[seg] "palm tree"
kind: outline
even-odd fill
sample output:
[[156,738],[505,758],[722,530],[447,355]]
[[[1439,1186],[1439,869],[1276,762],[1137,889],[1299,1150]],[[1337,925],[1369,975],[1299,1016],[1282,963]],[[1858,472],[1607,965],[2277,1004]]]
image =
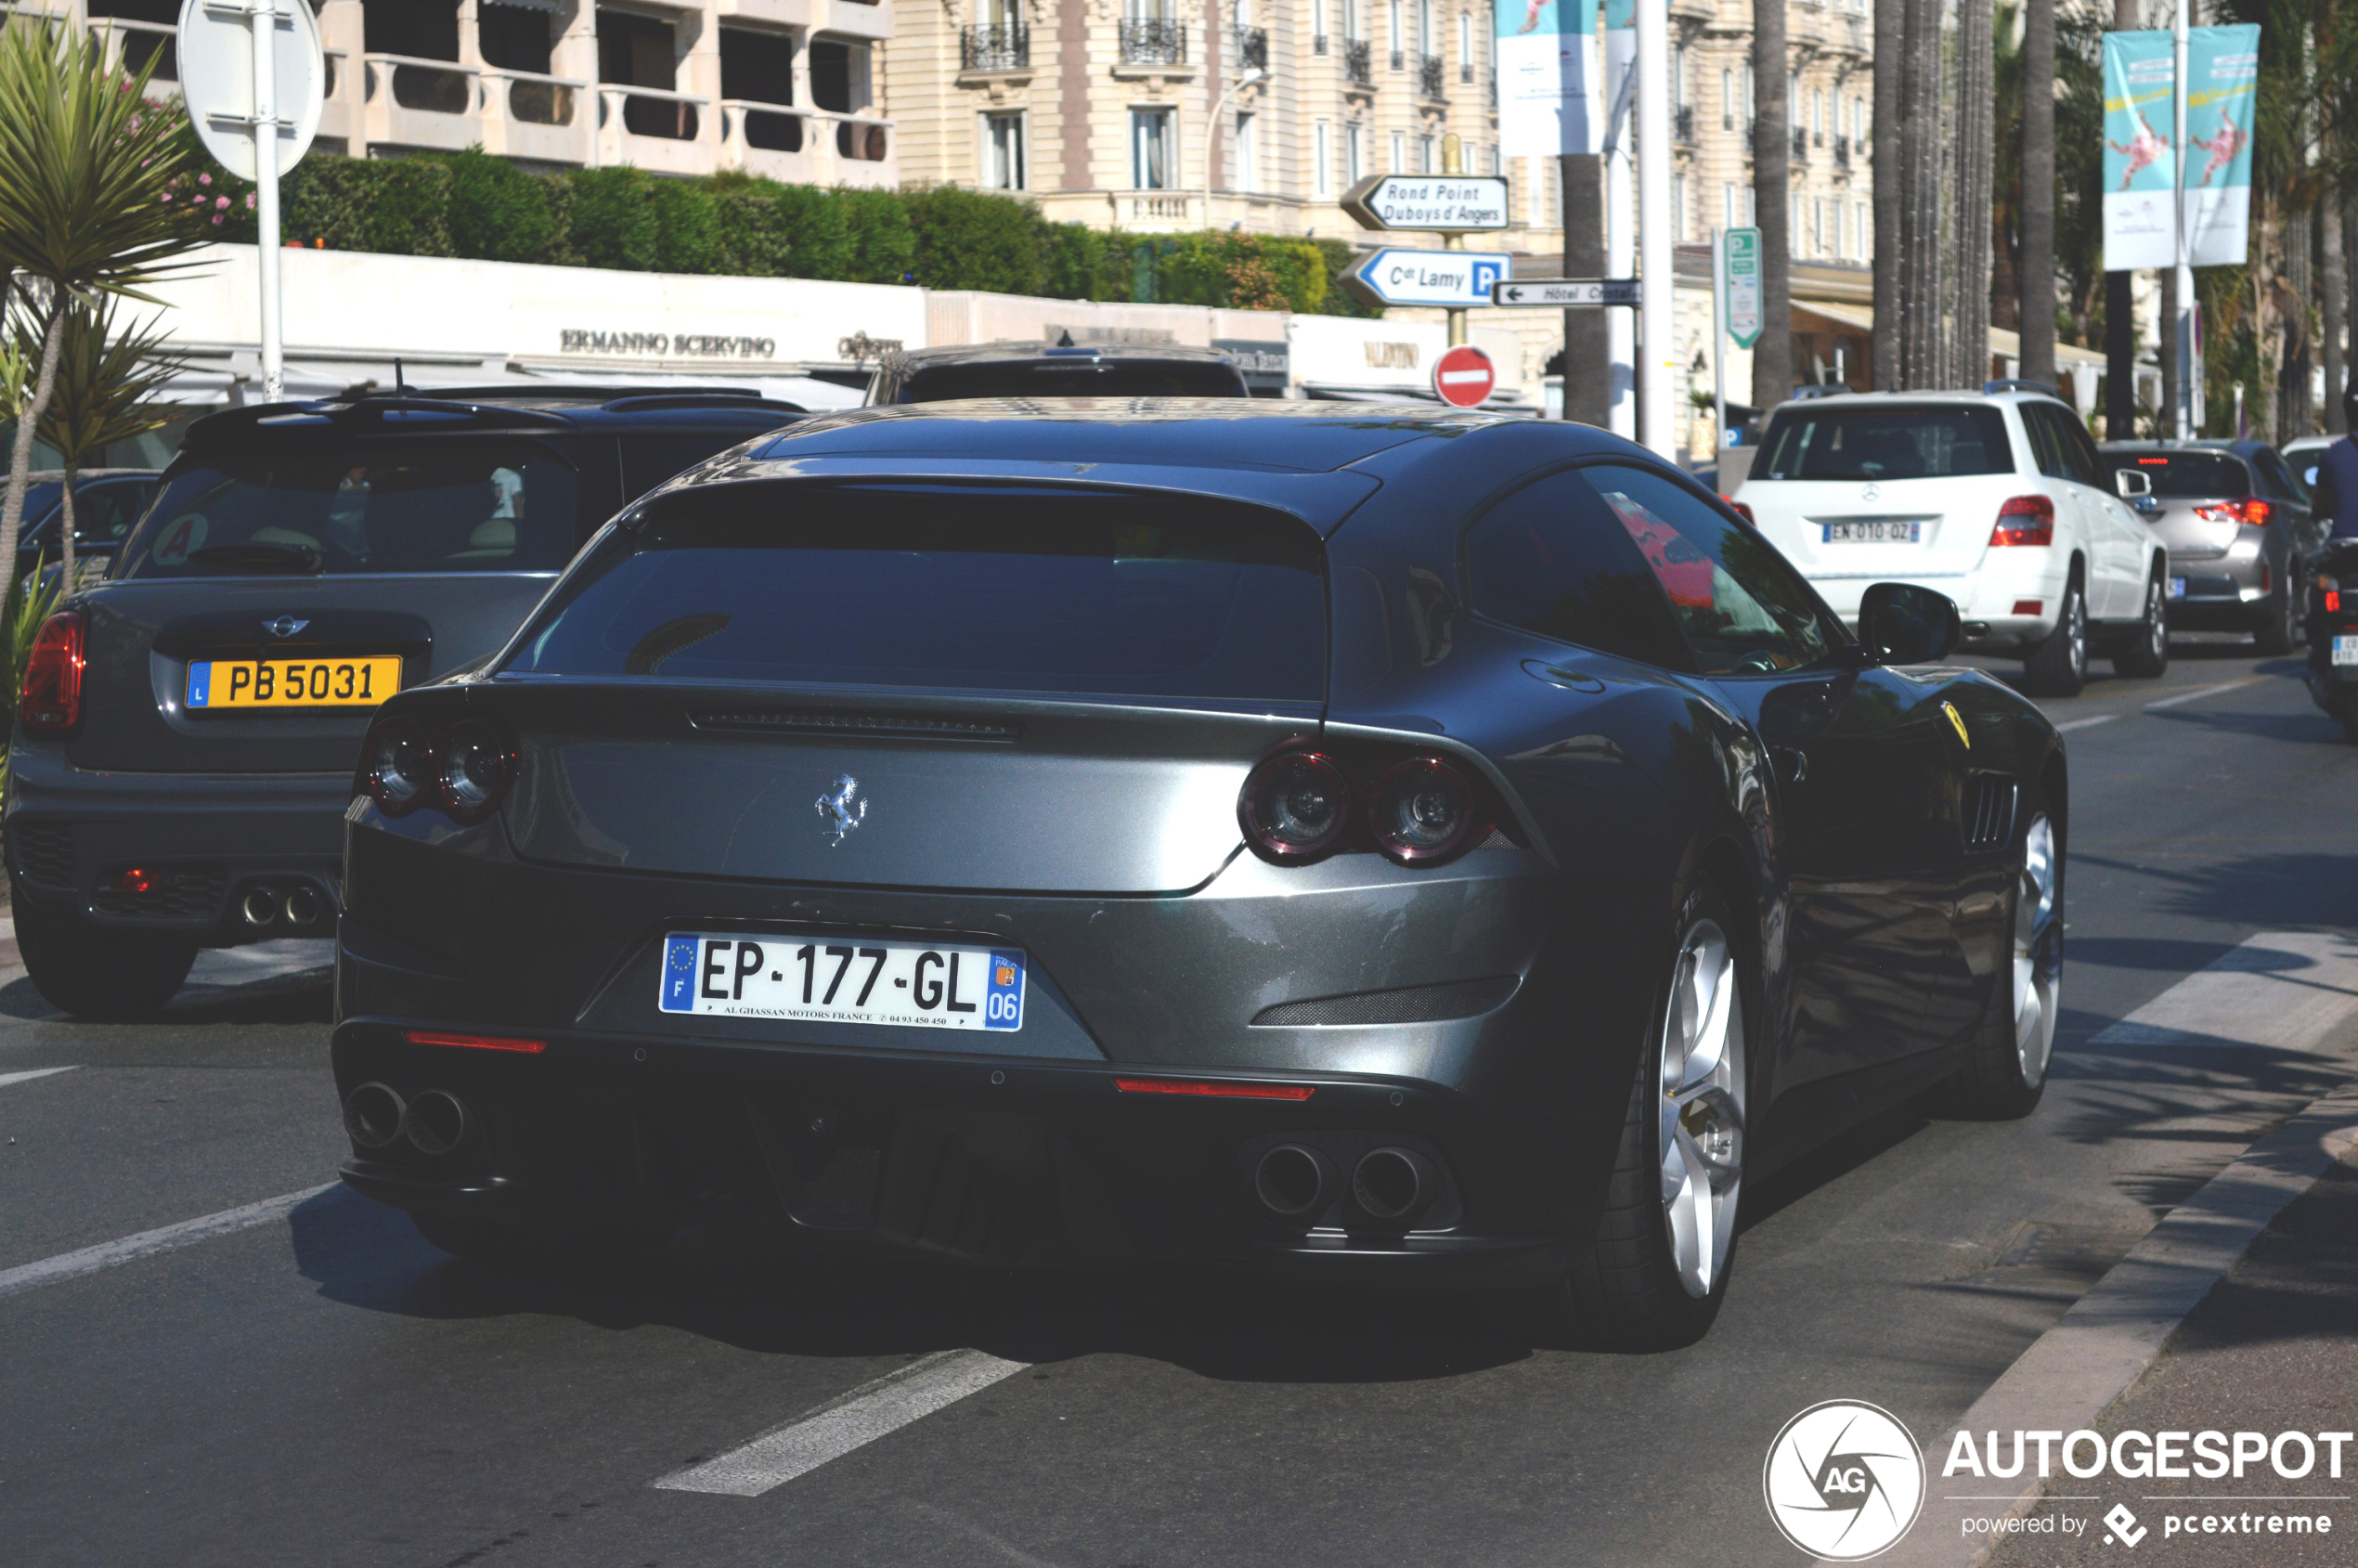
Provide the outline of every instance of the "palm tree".
[[148,101],[144,92],[155,58],[129,75],[109,61],[104,40],[86,31],[61,31],[44,19],[18,19],[0,29],[0,269],[46,285],[24,301],[41,318],[39,358],[17,428],[0,519],[0,563],[14,561],[35,430],[55,391],[69,306],[110,293],[158,304],[139,287],[188,265],[172,260],[206,242],[207,233],[189,209],[167,201],[167,188],[182,162],[177,114]]
[[1762,330],[1753,352],[1753,403],[1766,411],[1791,397],[1794,387],[1791,359],[1791,208],[1789,173],[1792,131],[1788,90],[1789,60],[1785,0],[1753,0],[1752,67],[1756,97],[1752,128],[1756,223],[1759,232]]
[[[76,299],[66,311],[52,399],[39,420],[38,435],[60,453],[63,471],[60,560],[68,592],[74,580],[75,556],[74,473],[89,457],[116,443],[132,440],[166,424],[171,415],[154,398],[185,362],[162,352],[162,336],[153,320],[115,331],[116,302],[110,297],[96,305]],[[19,353],[29,359],[32,345],[25,344]]]
[[2016,274],[2021,376],[2056,386],[2055,335],[2055,96],[2056,53],[2055,0],[2027,0],[2021,55],[2021,117],[2019,217],[2020,265]]

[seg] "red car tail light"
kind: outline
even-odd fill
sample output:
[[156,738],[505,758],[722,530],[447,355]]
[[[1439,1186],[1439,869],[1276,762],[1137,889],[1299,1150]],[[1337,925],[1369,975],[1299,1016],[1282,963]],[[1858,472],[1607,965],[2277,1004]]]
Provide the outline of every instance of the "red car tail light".
[[2214,523],[2234,523],[2249,526],[2266,526],[2272,515],[2272,505],[2266,499],[2255,497],[2220,502],[2196,508],[2194,513],[2198,520]]
[[410,1043],[531,1054],[540,1054],[546,1051],[546,1042],[540,1040],[421,1030],[406,1030],[405,1039]]
[[433,749],[421,729],[408,719],[396,718],[379,721],[364,740],[362,776],[366,790],[386,814],[398,816],[432,797],[434,784]]
[[20,693],[19,720],[31,731],[64,734],[77,728],[82,715],[83,680],[86,664],[84,618],[79,611],[68,610],[52,615],[40,628],[28,654]]
[[2002,503],[1989,543],[1992,547],[2023,546],[2051,546],[2054,541],[2055,513],[2053,500],[2044,495],[2028,495],[2011,499]]
[[1263,760],[1248,777],[1238,801],[1239,820],[1249,841],[1262,857],[1281,863],[1300,863],[1334,849],[1349,830],[1353,789],[1341,771],[1325,756],[1311,752],[1288,752]]
[[436,792],[444,812],[462,823],[479,822],[497,810],[515,773],[515,756],[508,744],[487,722],[472,719],[460,721],[446,734],[438,749]]
[[1473,788],[1459,771],[1437,757],[1418,757],[1393,765],[1377,780],[1370,799],[1370,823],[1379,847],[1390,858],[1402,864],[1419,864],[1447,858],[1478,839],[1489,828]]
[[1118,1092],[1209,1097],[1221,1097],[1305,1101],[1315,1094],[1315,1086],[1229,1082],[1116,1078]]

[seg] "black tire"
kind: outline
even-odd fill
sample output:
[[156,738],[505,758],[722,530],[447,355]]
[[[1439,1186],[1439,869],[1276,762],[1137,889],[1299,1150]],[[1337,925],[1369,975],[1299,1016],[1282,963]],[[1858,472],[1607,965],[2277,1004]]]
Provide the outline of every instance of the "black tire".
[[1719,889],[1706,881],[1686,899],[1674,927],[1673,940],[1661,965],[1647,1041],[1641,1050],[1607,1193],[1592,1231],[1575,1241],[1568,1278],[1544,1294],[1541,1305],[1549,1328],[1568,1330],[1581,1341],[1631,1350],[1667,1350],[1694,1343],[1708,1332],[1725,1300],[1734,1257],[1736,1206],[1741,1198],[1743,1104],[1735,1106],[1734,1176],[1727,1185],[1725,1236],[1714,1239],[1717,1268],[1705,1291],[1698,1296],[1682,1278],[1662,1189],[1661,1120],[1663,1060],[1675,984],[1681,973],[1689,938],[1709,925],[1721,933],[1732,966],[1733,1053],[1732,1075],[1750,1099],[1749,1020],[1756,1014],[1757,977],[1750,940]]
[[2032,695],[2065,697],[2079,695],[2084,686],[2087,666],[2087,626],[2085,595],[2076,576],[2066,588],[2055,628],[2025,658],[2025,689]]
[[64,1012],[92,1020],[124,1021],[151,1015],[171,1000],[187,977],[199,949],[195,940],[141,932],[123,932],[96,927],[71,914],[46,910],[20,896],[14,900],[16,938],[29,977],[43,998]]
[[2158,574],[2149,578],[2144,615],[2131,636],[2113,652],[2111,661],[2117,673],[2126,678],[2151,679],[2161,677],[2169,667],[2170,652],[2167,611],[2163,580]]
[[2301,641],[2300,610],[2288,577],[2274,599],[2263,605],[2261,617],[2252,629],[2256,649],[2264,655],[2278,656],[2290,654]]
[[[1953,1076],[1932,1091],[1933,1108],[1945,1114],[1973,1120],[2015,1120],[2029,1115],[2040,1103],[2048,1079],[2060,1002],[2065,918],[2065,849],[2063,834],[2036,791],[2026,788],[2014,849],[2015,875],[2007,904],[2010,962],[1994,977],[1980,1029]],[[2047,826],[2043,877],[2033,849],[2041,823]],[[2035,1006],[2036,1023],[2026,1030],[2023,1011]]]

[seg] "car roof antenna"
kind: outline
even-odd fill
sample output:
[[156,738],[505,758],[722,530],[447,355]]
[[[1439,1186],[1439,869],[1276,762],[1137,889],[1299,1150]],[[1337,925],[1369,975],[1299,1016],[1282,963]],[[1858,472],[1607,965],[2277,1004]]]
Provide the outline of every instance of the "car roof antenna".
[[393,391],[397,395],[407,391],[406,382],[401,356],[396,356],[394,359],[395,379]]
[[1068,348],[1076,346],[1069,328],[1062,331],[1059,341],[1055,346]]

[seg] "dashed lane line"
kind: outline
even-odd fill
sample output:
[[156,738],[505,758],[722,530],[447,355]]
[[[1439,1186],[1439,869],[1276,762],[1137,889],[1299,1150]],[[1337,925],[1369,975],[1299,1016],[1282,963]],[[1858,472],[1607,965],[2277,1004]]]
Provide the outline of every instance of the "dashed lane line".
[[964,1348],[935,1354],[849,1392],[835,1401],[758,1436],[740,1447],[653,1481],[654,1488],[741,1497],[758,1496],[1025,1369],[1028,1365]]
[[2115,714],[2104,714],[2068,721],[2054,726],[2058,733],[2067,732],[2113,721],[2121,716]]
[[2144,704],[2145,711],[2160,710],[2259,683],[2261,677],[2251,677],[2196,689]]
[[0,1271],[0,1297],[93,1273],[207,1240],[276,1222],[310,1199],[338,1187],[339,1183],[330,1183]]
[[76,1070],[76,1066],[64,1066],[35,1069],[28,1069],[0,1074],[0,1087]]

